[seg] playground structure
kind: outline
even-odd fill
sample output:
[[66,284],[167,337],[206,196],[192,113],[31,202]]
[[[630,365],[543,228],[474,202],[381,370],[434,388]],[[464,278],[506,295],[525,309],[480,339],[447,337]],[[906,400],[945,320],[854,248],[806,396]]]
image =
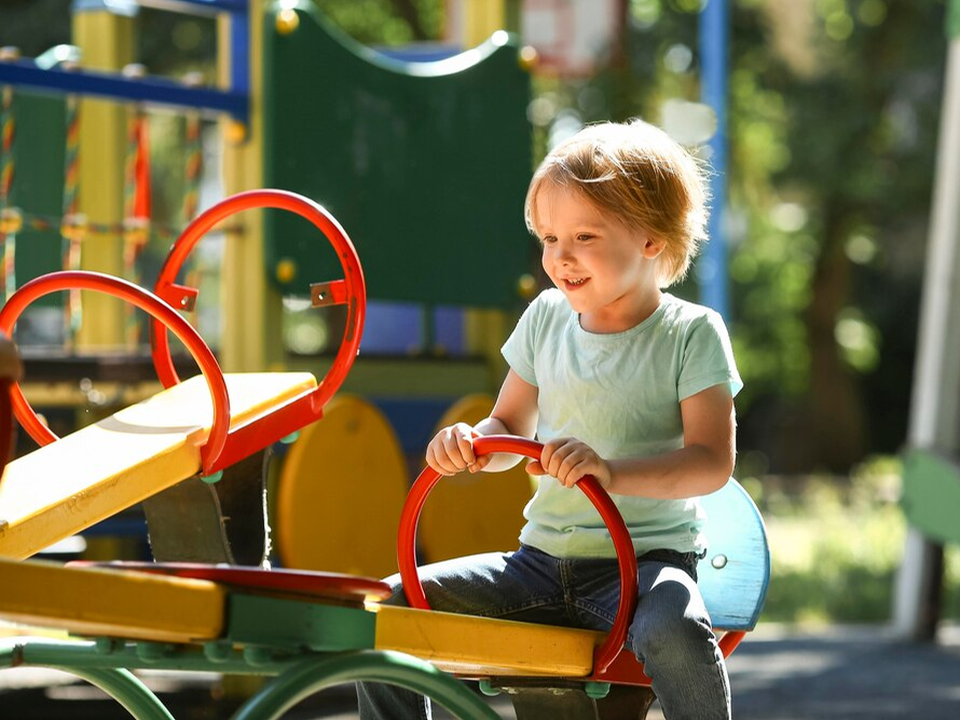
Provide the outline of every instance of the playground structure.
[[[381,517],[396,517],[422,446],[442,414],[465,396],[488,397],[502,371],[497,351],[511,313],[531,286],[527,271],[531,246],[522,222],[521,204],[532,161],[531,129],[526,117],[530,81],[515,39],[502,32],[472,50],[438,62],[405,62],[364,48],[332,27],[311,4],[197,0],[176,5],[179,10],[218,13],[220,80],[216,88],[191,80],[170,80],[131,70],[132,19],[87,2],[74,16],[74,41],[82,53],[48,69],[12,53],[0,61],[6,120],[15,130],[5,134],[6,185],[2,200],[7,296],[22,280],[61,269],[102,271],[140,285],[152,281],[150,246],[174,238],[198,211],[202,160],[199,130],[217,116],[223,145],[223,192],[231,195],[252,187],[281,187],[318,200],[348,226],[367,260],[368,321],[364,355],[350,375],[330,414],[360,414],[366,429],[352,436],[371,444],[375,426],[402,458],[371,473],[383,503]],[[157,294],[195,315],[215,306],[223,331],[216,354],[227,371],[308,370],[330,361],[345,320],[340,312],[290,314],[284,307],[313,305],[305,276],[326,275],[339,258],[309,237],[310,224],[279,213],[251,211],[212,229],[225,238],[218,292],[202,279],[199,264],[171,270]],[[136,316],[101,295],[71,290],[60,308],[51,294],[30,308],[20,331],[61,325],[64,350],[20,344],[29,373],[23,391],[62,432],[154,394],[158,389]],[[147,128],[156,107],[182,112],[183,192],[176,219],[166,224],[149,217],[149,183],[144,176]],[[368,443],[349,457],[307,447],[310,442],[326,443],[325,434],[306,431],[299,449],[277,462],[280,514],[310,505],[297,499],[298,491],[309,494],[313,472],[301,457],[341,475],[372,451]],[[296,516],[273,525],[292,531],[277,539],[280,560],[326,569],[343,558],[321,554],[325,544],[310,541],[316,518]],[[327,353],[308,357],[284,350],[283,324],[307,314],[327,331]],[[378,575],[392,565],[390,554],[374,549],[343,571]],[[529,496],[528,484],[504,482],[504,509]],[[322,520],[346,534],[360,519],[340,512]],[[517,523],[510,519],[493,536],[515,538]],[[128,532],[118,520],[90,532]],[[349,445],[345,421],[344,430],[332,445]],[[480,271],[466,274],[458,270],[466,261]]]
[[[487,707],[436,668],[480,679],[489,692],[507,688],[522,719],[562,702],[589,717],[617,717],[628,704],[640,718],[652,699],[640,666],[620,651],[629,614],[634,561],[602,492],[588,481],[581,484],[611,525],[618,544],[624,592],[612,635],[378,606],[386,586],[354,575],[256,569],[267,555],[262,453],[303,429],[283,471],[278,505],[309,510],[308,523],[326,504],[339,516],[365,505],[330,497],[332,488],[377,480],[377,470],[348,468],[355,476],[329,472],[347,444],[329,432],[338,425],[369,439],[369,422],[390,429],[371,407],[338,395],[359,348],[366,298],[510,307],[525,263],[519,207],[529,171],[529,130],[524,123],[526,81],[515,46],[504,35],[465,55],[427,67],[388,62],[332,35],[309,4],[220,2],[186,2],[226,11],[233,41],[229,89],[210,91],[148,79],[136,81],[77,71],[90,92],[144,102],[163,102],[228,113],[227,191],[278,184],[320,198],[355,232],[369,265],[361,272],[350,242],[328,212],[299,195],[266,190],[231,196],[190,223],[174,245],[152,294],[115,276],[130,272],[144,236],[134,189],[116,224],[84,221],[118,214],[77,199],[65,179],[60,195],[68,199],[50,242],[64,242],[67,272],[37,277],[12,293],[0,316],[0,329],[10,335],[27,304],[57,290],[71,292],[63,315],[78,347],[120,343],[117,328],[128,327],[125,314],[96,302],[84,307],[84,327],[76,326],[78,289],[109,290],[154,315],[152,362],[165,391],[58,440],[35,415],[17,385],[11,385],[10,400],[23,425],[43,447],[10,463],[0,486],[0,574],[10,590],[0,602],[0,616],[93,639],[62,641],[13,639],[0,644],[0,665],[31,664],[63,668],[106,689],[138,718],[170,718],[160,702],[128,671],[149,667],[277,676],[241,708],[236,718],[276,718],[300,698],[335,681],[391,681],[430,695],[464,718],[493,718]],[[748,497],[734,481],[707,502],[714,543],[700,570],[705,595],[728,654],[757,620],[770,570],[762,523]],[[185,258],[200,239],[240,208],[278,207],[307,216],[336,249],[328,254],[289,217],[252,215],[229,227],[224,273],[226,296],[222,363],[233,372],[221,377],[218,361],[176,310],[189,309],[199,293],[179,276]],[[313,273],[325,274],[337,262],[345,278],[311,287],[310,302],[347,306],[338,352],[321,382],[289,361],[291,372],[249,373],[277,363],[280,297]],[[147,508],[156,566],[64,567],[28,559],[51,542],[84,530],[141,500]],[[394,142],[377,146],[386,174],[350,186],[329,169],[347,127],[375,139],[411,134],[418,140],[393,156]],[[401,521],[400,560],[413,606],[417,601],[413,551],[419,515],[434,479],[422,475]],[[289,144],[325,119],[320,103],[362,112],[364,124],[346,124],[305,151]],[[203,377],[180,383],[162,322],[199,361]],[[530,486],[518,478],[513,495],[488,493],[511,505],[510,513],[456,503],[458,513],[483,512],[482,520],[513,514]],[[439,161],[423,171],[434,206],[410,196],[409,165],[425,156]],[[376,244],[399,226],[431,239],[400,253]],[[93,12],[79,23],[90,44],[104,43],[103,25],[123,24],[123,19]],[[15,59],[0,69],[0,83],[40,84],[48,82]],[[457,374],[458,393],[487,388],[487,359]],[[485,169],[458,206],[449,186],[466,166]],[[390,81],[418,100],[399,113],[405,126],[385,107]],[[364,81],[323,92],[341,78],[312,71],[353,66]],[[101,231],[113,248],[85,252],[76,268],[84,231]],[[487,450],[537,453],[536,447],[511,438],[490,438]],[[481,246],[483,271],[465,279],[458,269],[466,253]],[[291,514],[282,524],[280,544],[302,549],[310,540],[282,540],[304,521]],[[493,95],[512,109],[495,125],[485,111]],[[472,155],[454,156],[462,141],[449,127],[466,128]],[[482,398],[451,408],[450,413],[484,413]],[[69,97],[63,102],[66,127],[80,133]],[[8,212],[7,244],[26,218]],[[385,196],[407,214],[385,212],[375,204]],[[248,548],[237,541],[253,526],[261,537]],[[436,99],[444,95],[465,115],[450,115]],[[142,132],[111,134],[135,146]],[[78,457],[104,458],[82,473]],[[186,560],[247,566],[224,568],[182,563]],[[67,146],[62,165],[80,173],[72,158]],[[474,318],[475,324],[499,325],[489,314]],[[68,95],[81,93],[57,71]],[[452,484],[436,494],[472,491]],[[329,556],[308,561],[328,571]],[[341,556],[344,544],[320,538]],[[125,152],[126,164],[136,166],[137,152]],[[513,216],[516,229],[495,224]],[[445,541],[440,531],[428,555]],[[109,169],[97,185],[111,186]],[[35,221],[28,230],[51,233]]]
[[[640,663],[622,648],[636,602],[636,562],[630,537],[613,503],[591,476],[578,483],[610,529],[619,562],[622,591],[617,616],[610,634],[429,612],[416,575],[415,538],[420,511],[439,476],[428,468],[414,484],[400,522],[398,561],[411,608],[378,606],[390,589],[379,581],[338,574],[180,563],[123,564],[112,567],[64,566],[26,559],[51,542],[195,475],[207,483],[230,484],[220,470],[316,419],[344,379],[356,354],[364,318],[363,274],[349,237],[319,206],[302,197],[278,191],[257,191],[226,199],[189,226],[171,252],[172,263],[217,220],[249,206],[279,206],[307,217],[339,251],[345,278],[322,284],[317,300],[345,303],[353,320],[344,333],[339,360],[319,383],[301,373],[242,374],[224,379],[208,347],[162,297],[110,276],[66,271],[39,278],[16,292],[0,312],[0,330],[9,334],[26,304],[47,292],[75,287],[105,289],[149,310],[155,319],[174,331],[196,355],[210,393],[197,379],[180,383],[169,363],[169,350],[161,341],[154,344],[154,363],[167,391],[66,438],[53,439],[24,400],[16,381],[16,362],[3,362],[12,407],[21,423],[44,447],[9,464],[0,483],[0,569],[7,591],[0,600],[0,618],[68,631],[92,640],[17,638],[0,643],[0,662],[9,666],[31,664],[64,669],[101,687],[139,719],[171,718],[159,700],[129,670],[147,667],[277,676],[238,710],[236,719],[276,718],[304,697],[333,683],[359,680],[391,682],[431,696],[460,717],[473,719],[497,717],[480,699],[436,668],[480,680],[486,692],[509,691],[519,719],[545,717],[561,709],[571,717],[621,717],[628,706],[635,717],[643,717],[653,698]],[[704,501],[711,518],[711,554],[700,565],[702,589],[727,655],[757,622],[769,576],[769,558],[762,521],[749,498],[734,480]],[[507,452],[538,458],[541,445],[522,438],[491,436],[477,441],[477,453]],[[78,472],[83,453],[105,456],[105,444],[126,467],[90,462],[101,477],[93,479]],[[45,479],[43,507],[29,507],[37,477]]]

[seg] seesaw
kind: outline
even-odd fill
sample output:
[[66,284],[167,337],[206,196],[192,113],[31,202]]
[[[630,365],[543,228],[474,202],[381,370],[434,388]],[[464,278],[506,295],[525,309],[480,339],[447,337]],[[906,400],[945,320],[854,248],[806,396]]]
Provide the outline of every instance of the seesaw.
[[[15,415],[41,448],[10,463],[0,483],[0,557],[22,559],[63,538],[76,533],[124,509],[196,476],[211,484],[228,468],[321,417],[324,406],[344,380],[358,352],[364,319],[365,291],[362,270],[354,247],[338,223],[325,209],[308,199],[285,191],[259,190],[232,196],[200,215],[176,241],[158,279],[156,295],[118,278],[85,271],[56,272],[30,281],[14,293],[0,312],[0,333],[10,335],[23,310],[35,300],[53,292],[76,288],[104,292],[125,299],[154,317],[153,358],[164,392],[61,439],[56,437],[29,406],[16,380],[11,386],[10,395]],[[320,230],[332,243],[344,273],[344,279],[311,286],[314,305],[346,304],[349,316],[339,351],[328,373],[319,384],[311,373],[243,373],[224,376],[212,352],[195,330],[174,310],[189,308],[197,291],[174,282],[184,258],[209,229],[235,212],[258,208],[278,208],[298,213]],[[170,329],[198,363],[202,375],[181,383],[172,363],[167,333]]]
[[[242,706],[235,719],[274,719],[302,698],[335,682],[388,681],[430,696],[463,718],[496,718],[488,707],[441,669],[480,680],[490,693],[506,687],[521,718],[564,717],[620,717],[629,705],[634,717],[644,717],[652,695],[619,690],[646,687],[641,665],[621,651],[635,591],[636,560],[621,518],[602,490],[588,478],[580,484],[607,522],[617,547],[623,590],[617,619],[609,636],[590,632],[378,605],[388,588],[375,580],[325,574],[177,565],[108,569],[0,560],[0,617],[65,630],[94,640],[64,643],[25,638],[0,642],[0,666],[30,664],[60,668],[101,686],[139,718],[172,718],[159,701],[128,670],[146,667],[274,675],[275,679]],[[197,359],[208,388],[198,379],[179,384],[166,348],[166,331],[155,333],[155,364],[167,391],[92,427],[84,440],[55,439],[30,409],[15,383],[9,389],[19,419],[44,447],[10,465],[28,469],[6,474],[0,486],[0,510],[9,520],[0,526],[0,556],[23,558],[56,539],[77,531],[138,500],[199,474],[213,481],[220,470],[320,416],[323,405],[343,379],[356,352],[363,318],[362,273],[343,232],[339,253],[347,278],[315,289],[314,302],[347,302],[351,318],[333,369],[319,386],[304,374],[262,382],[267,375],[224,379],[207,347],[165,300],[120,280],[89,273],[59,273],[25,285],[0,313],[0,331],[8,332],[31,299],[73,286],[113,292],[147,310],[174,332]],[[750,499],[733,480],[724,490],[704,500],[710,515],[711,556],[700,567],[703,593],[717,627],[728,631],[720,643],[728,654],[757,620],[770,570],[762,522]],[[198,219],[194,236],[186,232],[170,254],[178,263],[206,230],[229,213],[224,206],[281,207],[304,213],[329,236],[328,215],[307,200],[275,191],[260,191],[226,201]],[[417,517],[437,477],[426,470],[412,491],[401,525],[399,564],[413,605],[420,605],[413,552]],[[73,486],[62,479],[118,445],[138,448],[105,478],[101,471]],[[499,437],[480,440],[477,452],[514,452],[538,457],[539,446],[524,439]],[[164,297],[185,308],[196,292],[174,284],[175,271],[164,271],[158,284]],[[54,490],[30,495],[52,477]],[[31,455],[42,457],[29,473]],[[157,437],[170,445],[151,445]]]
[[[138,718],[170,717],[155,708],[160,702],[126,671],[146,667],[276,675],[275,679],[237,711],[235,720],[274,719],[301,699],[335,682],[364,680],[397,684],[430,696],[462,718],[496,718],[496,714],[441,670],[480,680],[486,692],[508,691],[519,718],[643,718],[652,700],[641,664],[621,649],[635,600],[636,562],[625,526],[612,502],[591,477],[579,483],[609,526],[617,551],[623,590],[618,615],[610,634],[378,605],[390,589],[379,581],[314,573],[276,574],[283,571],[154,565],[127,570],[58,566],[34,562],[0,562],[0,576],[13,592],[0,595],[0,616],[100,637],[83,643],[55,643],[21,639],[0,644],[0,665],[29,664],[60,668],[91,680],[119,699]],[[728,655],[757,620],[769,577],[769,558],[762,521],[748,495],[732,480],[724,489],[704,499],[710,518],[711,553],[700,566],[702,590],[716,627],[727,631],[720,642]],[[397,558],[411,604],[425,606],[412,553],[417,518],[438,476],[427,469],[413,486],[403,513]],[[490,437],[477,440],[477,453],[510,452],[539,457],[539,444],[521,438]],[[151,613],[160,597],[170,613]],[[182,619],[188,615],[203,619],[189,625]]]

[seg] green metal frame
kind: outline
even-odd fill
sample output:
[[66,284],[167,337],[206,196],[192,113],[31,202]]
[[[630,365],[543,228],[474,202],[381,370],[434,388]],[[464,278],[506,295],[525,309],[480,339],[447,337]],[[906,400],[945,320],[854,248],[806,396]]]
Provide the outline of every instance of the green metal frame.
[[128,641],[106,637],[89,640],[64,641],[45,638],[12,638],[0,640],[0,669],[28,665],[62,670],[94,684],[123,705],[136,720],[175,720],[158,698],[129,671],[139,669],[152,669],[275,677],[244,703],[234,716],[234,720],[273,720],[304,698],[332,685],[359,681],[382,682],[398,685],[428,696],[464,720],[496,720],[498,716],[459,681],[421,660],[398,652],[374,651],[376,614],[357,605],[349,606],[282,597],[271,597],[234,591],[229,594],[227,611],[228,625],[223,638],[200,643],[178,644],[149,641]]
[[270,675],[276,676],[242,705],[234,715],[234,720],[274,720],[305,698],[333,685],[360,681],[390,683],[426,695],[463,720],[497,720],[498,715],[459,681],[422,660],[400,653],[367,649],[336,653],[308,651],[290,652],[267,647],[253,653],[254,646],[238,651],[229,640],[200,646],[153,643],[125,643],[105,638],[95,641],[55,641],[37,638],[0,640],[0,667],[38,666],[60,670],[74,675],[100,688],[126,708],[136,720],[175,720],[157,696],[130,672],[130,668],[142,668]]

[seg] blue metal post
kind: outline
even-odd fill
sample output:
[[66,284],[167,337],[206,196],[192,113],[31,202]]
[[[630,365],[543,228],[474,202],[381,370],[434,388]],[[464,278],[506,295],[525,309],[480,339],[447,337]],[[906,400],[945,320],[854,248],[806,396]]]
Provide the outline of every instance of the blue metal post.
[[728,277],[728,251],[724,228],[724,218],[726,210],[727,132],[726,101],[727,97],[729,18],[728,0],[706,0],[700,19],[699,38],[701,65],[701,101],[715,111],[717,123],[716,132],[710,141],[712,174],[710,180],[712,202],[708,228],[709,240],[698,263],[697,273],[701,280],[702,302],[720,313],[726,321],[730,320]]

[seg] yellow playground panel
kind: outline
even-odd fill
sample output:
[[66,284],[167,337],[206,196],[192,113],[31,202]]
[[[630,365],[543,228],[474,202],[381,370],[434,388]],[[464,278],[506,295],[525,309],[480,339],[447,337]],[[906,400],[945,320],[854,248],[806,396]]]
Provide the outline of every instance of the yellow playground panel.
[[406,461],[390,424],[379,410],[368,401],[353,395],[338,395],[325,409],[323,419],[305,428],[287,456],[278,481],[275,520],[279,558],[285,567],[369,575],[383,577],[396,571],[395,546],[399,516],[408,487]]
[[[515,547],[523,521],[520,511],[532,495],[531,479],[524,469],[525,463],[521,463],[503,473],[475,475],[465,473],[444,479],[433,492],[421,516],[419,527],[420,546],[426,560],[432,562],[489,551],[507,551]],[[493,397],[484,394],[468,395],[452,405],[438,422],[437,429],[459,422],[474,425],[492,412],[494,405]]]
[[[274,518],[278,556],[283,566],[384,577],[396,571],[395,544],[400,513],[410,481],[407,461],[387,417],[370,402],[357,396],[340,394],[326,407],[323,420],[305,428],[285,458],[277,482]],[[531,496],[531,481],[521,464],[507,472],[478,476],[462,475],[445,479],[432,495],[420,521],[420,545],[424,558],[430,562],[488,551],[506,551],[515,547],[522,522],[520,510]],[[439,420],[437,428],[457,422],[474,424],[493,411],[493,399],[486,394],[469,395],[454,403]],[[349,546],[351,553],[341,551]]]

